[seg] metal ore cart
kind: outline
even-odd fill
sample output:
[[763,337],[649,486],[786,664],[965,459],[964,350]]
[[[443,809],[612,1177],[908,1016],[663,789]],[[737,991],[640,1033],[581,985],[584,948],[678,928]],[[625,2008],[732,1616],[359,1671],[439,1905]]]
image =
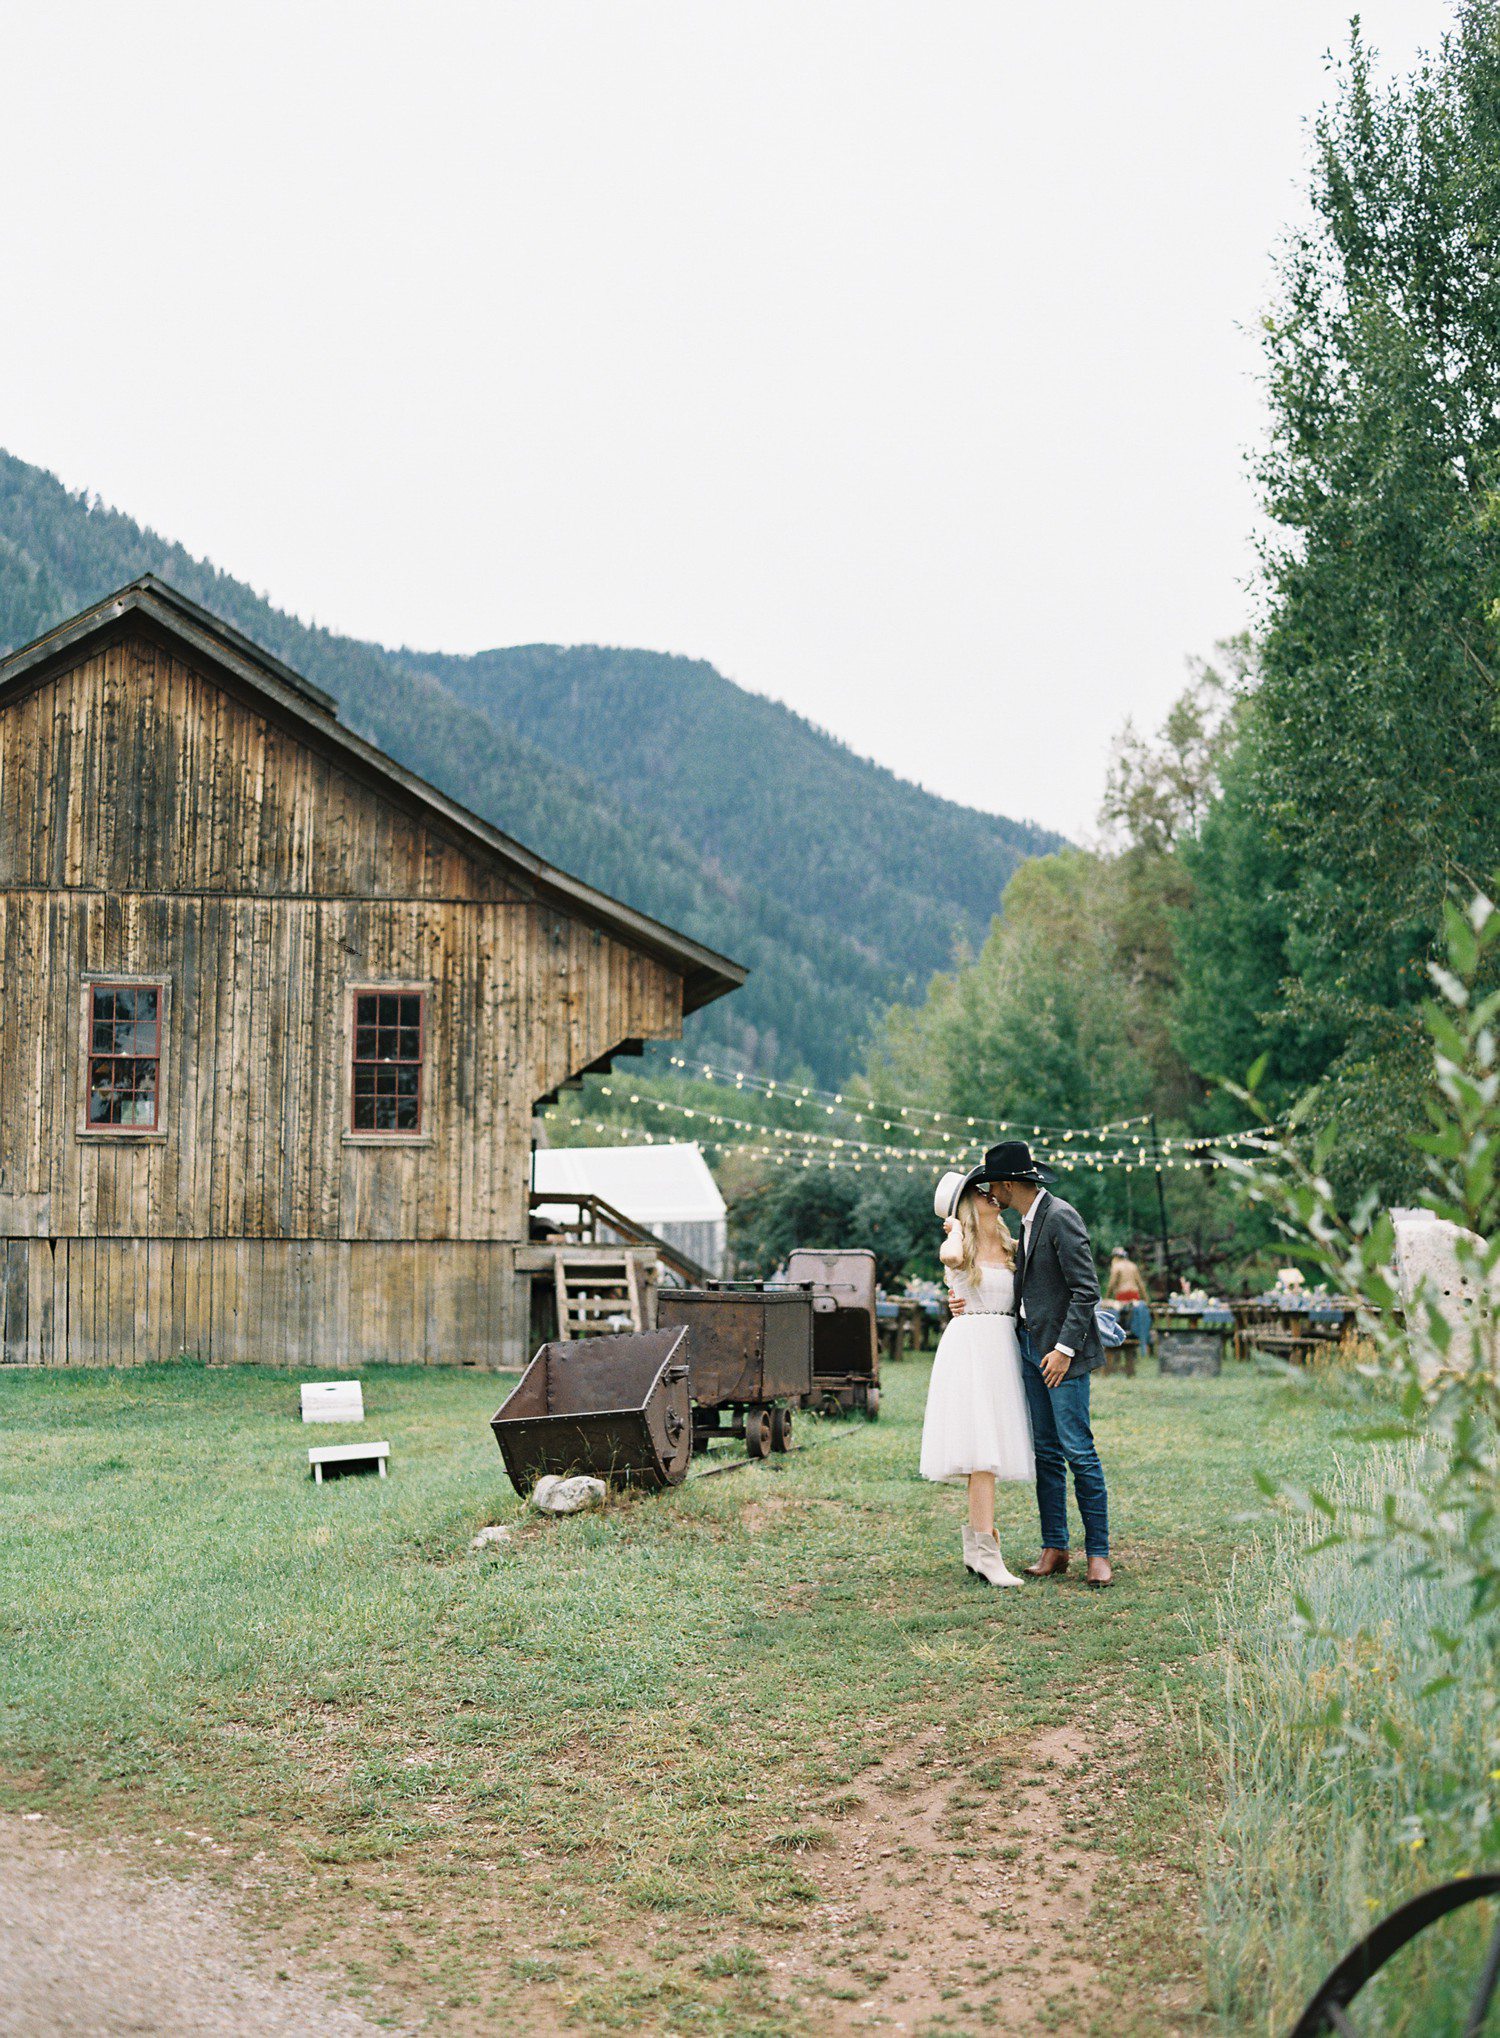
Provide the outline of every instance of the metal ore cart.
[[691,1455],[693,1422],[683,1328],[667,1328],[643,1333],[551,1342],[542,1346],[491,1424],[513,1487],[524,1494],[545,1474],[585,1473],[617,1483],[657,1488],[678,1484],[685,1478]]
[[813,1381],[810,1405],[848,1413],[861,1410],[869,1420],[877,1416],[880,1403],[880,1360],[878,1335],[875,1254],[862,1248],[839,1251],[799,1249],[789,1255],[785,1270],[788,1283],[810,1284],[813,1298]]
[[693,1447],[702,1451],[717,1436],[743,1437],[748,1455],[755,1459],[790,1447],[793,1409],[806,1403],[813,1389],[814,1298],[808,1289],[725,1283],[690,1289],[663,1288],[658,1295],[658,1325],[683,1332],[691,1383]]

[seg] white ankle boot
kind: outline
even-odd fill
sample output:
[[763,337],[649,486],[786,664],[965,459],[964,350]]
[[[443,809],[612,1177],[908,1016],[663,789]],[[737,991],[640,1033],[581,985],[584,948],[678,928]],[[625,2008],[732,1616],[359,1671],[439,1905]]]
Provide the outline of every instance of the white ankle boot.
[[977,1567],[975,1547],[977,1538],[975,1529],[966,1524],[963,1529],[963,1540],[964,1562],[967,1570],[977,1575]]
[[966,1560],[970,1569],[993,1585],[1000,1586],[1021,1586],[1024,1581],[1009,1570],[1004,1563],[995,1535],[966,1531],[966,1537],[970,1539],[966,1548]]

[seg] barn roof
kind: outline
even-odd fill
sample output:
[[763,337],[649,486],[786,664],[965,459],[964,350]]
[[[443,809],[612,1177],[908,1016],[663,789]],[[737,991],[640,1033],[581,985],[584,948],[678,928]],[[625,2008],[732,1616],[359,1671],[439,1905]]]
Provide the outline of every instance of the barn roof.
[[659,959],[683,977],[684,1012],[690,1012],[737,988],[746,979],[746,968],[553,866],[339,723],[337,701],[214,614],[153,575],[146,574],[0,661],[0,707],[12,693],[27,690],[136,623],[147,627],[301,725],[318,745],[338,755],[358,776],[437,819],[474,855],[499,864],[533,896]]
[[538,1148],[533,1155],[533,1189],[550,1195],[593,1194],[643,1225],[723,1222],[727,1214],[725,1201],[697,1143],[672,1141],[640,1146]]

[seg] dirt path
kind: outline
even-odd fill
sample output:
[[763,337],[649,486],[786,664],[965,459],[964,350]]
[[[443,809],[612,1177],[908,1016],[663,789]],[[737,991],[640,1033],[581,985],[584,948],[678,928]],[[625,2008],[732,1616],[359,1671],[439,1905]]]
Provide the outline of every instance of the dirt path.
[[908,1750],[862,1781],[864,1803],[840,1825],[836,1850],[818,1857],[817,1879],[833,1894],[810,1915],[802,1949],[774,1962],[788,1981],[821,2003],[818,2026],[830,2032],[921,2031],[956,2016],[1014,2032],[1036,2030],[1098,2003],[1097,1981],[1082,1936],[1099,1862],[1088,1847],[1059,1841],[1060,1818],[1083,1781],[1090,1742],[1084,1731],[1064,1726],[1033,1742],[1006,1791],[1000,1816],[992,1793],[973,1793],[932,1747]]
[[95,1851],[81,1853],[36,1815],[0,1815],[0,2038],[116,2038],[116,2034],[148,2034],[156,2038],[290,2038],[299,2033],[329,2038],[369,2038],[381,2028],[328,1996],[317,1982],[247,1941],[225,1900],[201,1886],[132,1876]]

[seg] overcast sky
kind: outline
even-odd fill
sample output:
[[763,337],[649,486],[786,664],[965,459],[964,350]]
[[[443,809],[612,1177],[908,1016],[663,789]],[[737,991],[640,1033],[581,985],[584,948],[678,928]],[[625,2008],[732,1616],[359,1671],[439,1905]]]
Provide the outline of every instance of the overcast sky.
[[[1255,504],[1244,456],[1260,429],[1254,325],[1269,292],[1275,235],[1298,208],[1307,128],[1351,8],[1312,0],[528,0],[82,5],[1,8],[0,443],[149,523],[303,615],[352,634],[452,651],[536,640],[638,645],[704,656],[745,687],[785,700],[865,753],[953,798],[1082,834],[1091,828],[1113,735],[1126,714],[1154,724],[1182,682],[1182,663],[1250,618]],[[1389,63],[1403,67],[1449,20],[1443,0],[1367,0],[1362,18]]]

